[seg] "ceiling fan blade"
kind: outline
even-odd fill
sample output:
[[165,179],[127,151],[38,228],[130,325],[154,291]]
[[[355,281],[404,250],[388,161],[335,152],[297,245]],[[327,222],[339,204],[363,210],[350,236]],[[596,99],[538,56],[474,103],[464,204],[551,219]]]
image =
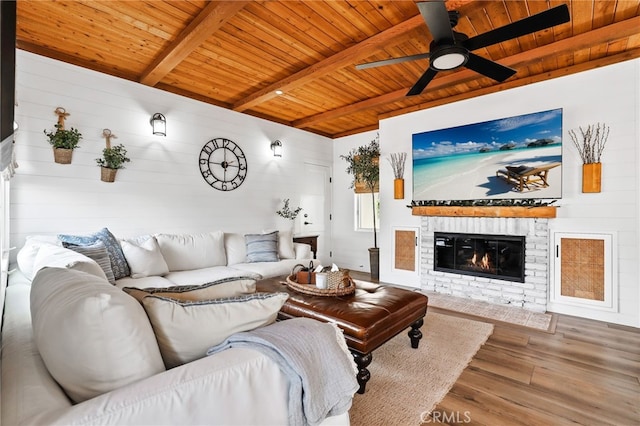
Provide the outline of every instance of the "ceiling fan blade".
[[381,66],[394,64],[409,61],[422,59],[426,59],[430,57],[430,53],[422,53],[424,54],[409,55],[409,56],[394,58],[367,63],[359,64],[354,67],[359,70]]
[[495,80],[501,82],[507,79],[516,73],[516,70],[502,65],[469,52],[469,56],[465,66],[470,69]]
[[424,20],[432,36],[435,41],[448,40],[453,42],[454,37],[449,18],[449,14],[446,8],[444,1],[440,0],[434,0],[430,1],[420,2],[417,5]]
[[551,27],[562,23],[569,22],[570,18],[568,6],[564,4],[512,23],[495,29],[471,38],[462,42],[462,45],[469,50],[474,50],[512,39]]
[[422,75],[405,96],[410,96],[419,95],[426,87],[429,83],[435,76],[438,72],[429,67]]

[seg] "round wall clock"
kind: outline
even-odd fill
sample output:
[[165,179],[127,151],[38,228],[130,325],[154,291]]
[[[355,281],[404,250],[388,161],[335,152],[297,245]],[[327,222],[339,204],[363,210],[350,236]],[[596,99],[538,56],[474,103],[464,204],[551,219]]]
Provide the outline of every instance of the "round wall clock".
[[230,140],[223,138],[214,138],[206,143],[202,149],[199,158],[199,166],[203,177],[208,184],[214,188],[223,191],[227,191],[234,190],[242,184],[247,174],[247,163],[246,158],[242,150],[237,144]]

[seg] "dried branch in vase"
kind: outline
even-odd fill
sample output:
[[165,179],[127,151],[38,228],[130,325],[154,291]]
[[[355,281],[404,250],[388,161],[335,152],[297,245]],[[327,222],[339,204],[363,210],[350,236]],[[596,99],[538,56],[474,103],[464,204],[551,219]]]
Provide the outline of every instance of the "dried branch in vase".
[[402,179],[404,174],[405,165],[407,154],[403,152],[401,153],[394,153],[390,154],[389,161],[392,167],[395,179]]
[[600,163],[602,153],[605,147],[609,134],[609,127],[605,124],[598,123],[593,125],[589,125],[586,129],[579,127],[582,139],[582,142],[580,142],[576,133],[575,130],[569,130],[569,134],[584,164],[596,163]]

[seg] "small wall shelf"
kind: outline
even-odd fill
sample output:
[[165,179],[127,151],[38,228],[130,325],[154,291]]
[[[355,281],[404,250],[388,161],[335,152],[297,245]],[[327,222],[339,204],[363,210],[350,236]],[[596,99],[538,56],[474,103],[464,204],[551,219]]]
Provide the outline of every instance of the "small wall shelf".
[[454,216],[465,217],[508,217],[531,218],[555,218],[557,206],[526,207],[520,206],[413,206],[411,214],[419,216]]

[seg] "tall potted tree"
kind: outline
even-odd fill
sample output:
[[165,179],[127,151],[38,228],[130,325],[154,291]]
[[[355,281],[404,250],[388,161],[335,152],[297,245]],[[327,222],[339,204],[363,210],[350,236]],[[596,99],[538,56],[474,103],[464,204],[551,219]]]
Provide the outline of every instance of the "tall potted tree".
[[353,149],[346,155],[340,155],[348,164],[346,172],[354,177],[350,186],[354,188],[359,184],[363,184],[371,195],[371,204],[373,216],[373,226],[374,246],[369,250],[371,278],[377,280],[379,277],[379,249],[377,245],[376,213],[375,192],[377,191],[379,180],[379,159],[380,155],[379,140],[379,136],[376,134],[376,138],[367,145],[361,146]]

